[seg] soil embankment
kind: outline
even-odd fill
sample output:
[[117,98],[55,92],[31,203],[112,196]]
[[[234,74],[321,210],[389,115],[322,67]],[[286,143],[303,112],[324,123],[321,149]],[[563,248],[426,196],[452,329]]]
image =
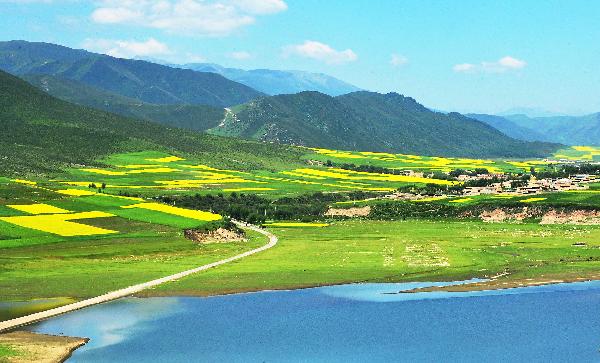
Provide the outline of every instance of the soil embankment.
[[23,331],[18,331],[0,335],[0,344],[8,346],[15,350],[17,354],[13,356],[5,358],[8,363],[24,363],[28,362],[45,363],[60,363],[66,361],[76,349],[86,344],[90,340],[86,338],[47,335]]

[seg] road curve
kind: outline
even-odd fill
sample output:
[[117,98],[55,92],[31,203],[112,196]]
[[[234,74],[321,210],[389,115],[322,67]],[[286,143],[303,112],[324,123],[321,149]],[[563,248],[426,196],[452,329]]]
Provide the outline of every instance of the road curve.
[[269,243],[263,246],[226,259],[221,260],[192,269],[168,276],[114,291],[92,298],[55,308],[6,321],[0,322],[0,333],[22,326],[30,324],[56,316],[94,305],[110,301],[132,295],[146,289],[157,286],[166,282],[172,281],[224,264],[258,253],[273,247],[277,244],[278,240],[276,236],[269,232],[256,226],[236,221],[232,221],[239,227],[249,229],[262,234],[269,238]]

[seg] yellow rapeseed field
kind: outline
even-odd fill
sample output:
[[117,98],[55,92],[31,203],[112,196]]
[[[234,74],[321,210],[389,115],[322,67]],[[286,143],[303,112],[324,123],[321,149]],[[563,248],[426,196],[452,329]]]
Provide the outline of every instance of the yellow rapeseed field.
[[38,203],[40,204],[18,205],[8,205],[6,206],[26,213],[38,215],[39,214],[53,214],[70,213],[71,211],[60,208],[48,204]]
[[103,175],[114,176],[122,176],[127,175],[127,173],[123,171],[114,171],[105,169],[89,168],[83,168],[79,170],[86,172]]
[[78,236],[101,235],[106,234],[119,233],[115,231],[73,222],[71,220],[112,217],[115,215],[97,211],[90,212],[85,212],[66,214],[57,214],[41,215],[25,216],[3,217],[0,220],[26,228],[37,230],[58,235],[67,237]]
[[533,197],[531,198],[523,199],[518,201],[525,203],[530,203],[540,201],[546,200],[548,198],[540,197]]
[[34,186],[38,184],[36,182],[22,179],[12,179],[11,181],[18,183],[23,184]]
[[448,201],[451,203],[465,203],[473,200],[473,198],[458,198],[460,199],[455,199]]
[[154,158],[145,159],[146,161],[164,163],[179,161],[182,161],[186,159],[175,156],[167,156],[169,157],[156,158],[152,159]]
[[220,215],[208,212],[193,210],[171,206],[163,204],[157,203],[141,203],[127,206],[122,206],[122,208],[130,209],[133,208],[143,209],[160,212],[164,213],[202,221],[214,221],[222,219]]
[[263,224],[264,226],[279,227],[326,227],[330,225],[326,223],[316,223],[294,222],[274,222],[272,223],[267,223]]
[[60,194],[71,196],[88,196],[98,194],[96,193],[88,190],[72,189],[66,189],[62,190],[57,190],[56,192]]

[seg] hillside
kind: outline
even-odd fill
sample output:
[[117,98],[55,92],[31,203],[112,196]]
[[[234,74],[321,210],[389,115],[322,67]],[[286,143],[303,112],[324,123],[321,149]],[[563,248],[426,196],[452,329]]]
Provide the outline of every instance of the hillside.
[[316,91],[333,96],[340,95],[360,90],[359,88],[331,76],[324,74],[299,71],[291,71],[264,69],[245,70],[241,69],[223,67],[219,65],[206,63],[184,64],[181,67],[203,72],[210,72],[219,74],[231,80],[244,84],[257,90],[270,95],[298,93],[304,91]]
[[486,157],[534,157],[548,155],[559,147],[555,144],[519,141],[505,135],[488,125],[456,113],[445,114],[432,112],[412,99],[395,93],[383,94],[362,91],[336,97],[329,96],[316,92],[304,92],[292,95],[281,95],[261,98],[234,108],[223,124],[209,131],[216,134],[249,138],[282,143],[339,149],[409,153],[427,155]]
[[524,114],[517,114],[501,116],[482,114],[469,114],[468,116],[484,122],[514,138],[530,141],[539,141],[559,143],[570,145],[600,145],[600,112],[582,116],[563,116],[531,117]]
[[466,114],[466,116],[478,120],[487,124],[507,135],[518,140],[531,141],[550,141],[546,136],[539,132],[527,127],[522,126],[504,117],[500,116],[484,114]]
[[217,126],[224,119],[224,110],[213,106],[197,105],[161,105],[145,103],[139,100],[122,96],[99,89],[80,82],[47,75],[30,75],[21,77],[31,84],[57,98],[70,102],[118,114],[123,116],[136,118],[160,123],[170,126],[184,128],[192,130],[201,131]]
[[600,145],[600,112],[582,116],[568,116],[536,117],[534,118],[523,115],[513,115],[503,116],[507,119],[522,127],[528,128],[542,134],[547,141],[564,143],[570,145]]
[[46,43],[35,43],[23,41],[0,42],[0,69],[16,75],[36,74],[51,75],[76,81],[123,96],[155,104],[188,104],[224,107],[244,103],[263,94],[245,85],[235,82],[215,73],[198,72],[187,69],[174,68],[139,60],[122,59]]
[[0,174],[16,173],[20,176],[29,173],[44,173],[53,174],[68,166],[85,164],[90,165],[97,164],[96,160],[113,153],[132,151],[152,150],[194,155],[202,159],[211,159],[213,164],[229,165],[241,169],[268,168],[281,163],[288,165],[296,163],[302,152],[289,147],[224,138],[163,126],[155,123],[126,118],[102,111],[76,105],[54,98],[16,77],[0,71],[0,124],[4,132],[0,133]]

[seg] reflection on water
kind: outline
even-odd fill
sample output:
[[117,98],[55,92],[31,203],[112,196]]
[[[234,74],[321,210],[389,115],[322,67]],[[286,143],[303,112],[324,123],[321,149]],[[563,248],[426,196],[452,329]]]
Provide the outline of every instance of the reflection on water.
[[61,306],[75,302],[75,299],[64,297],[57,297],[59,298],[38,299],[23,301],[0,302],[0,321],[8,320],[31,314]]
[[[103,304],[62,316],[52,321],[52,329],[62,334],[64,331],[67,336],[69,331],[84,331],[87,337],[93,337],[93,344],[87,345],[91,349],[98,349],[122,342],[128,335],[139,334],[144,327],[142,323],[156,319],[167,317],[177,311],[177,298],[144,299],[128,298],[109,303],[109,307]],[[41,323],[42,327],[46,323]]]
[[338,362],[441,361],[508,361],[512,362],[551,361],[600,361],[600,281],[478,292],[397,294],[398,291],[433,285],[424,283],[404,284],[356,284],[290,291],[274,291],[203,298],[129,298],[93,307],[49,320],[30,328],[35,331],[92,338],[90,342],[73,355],[72,362],[181,362],[204,361],[242,362],[315,361]]

